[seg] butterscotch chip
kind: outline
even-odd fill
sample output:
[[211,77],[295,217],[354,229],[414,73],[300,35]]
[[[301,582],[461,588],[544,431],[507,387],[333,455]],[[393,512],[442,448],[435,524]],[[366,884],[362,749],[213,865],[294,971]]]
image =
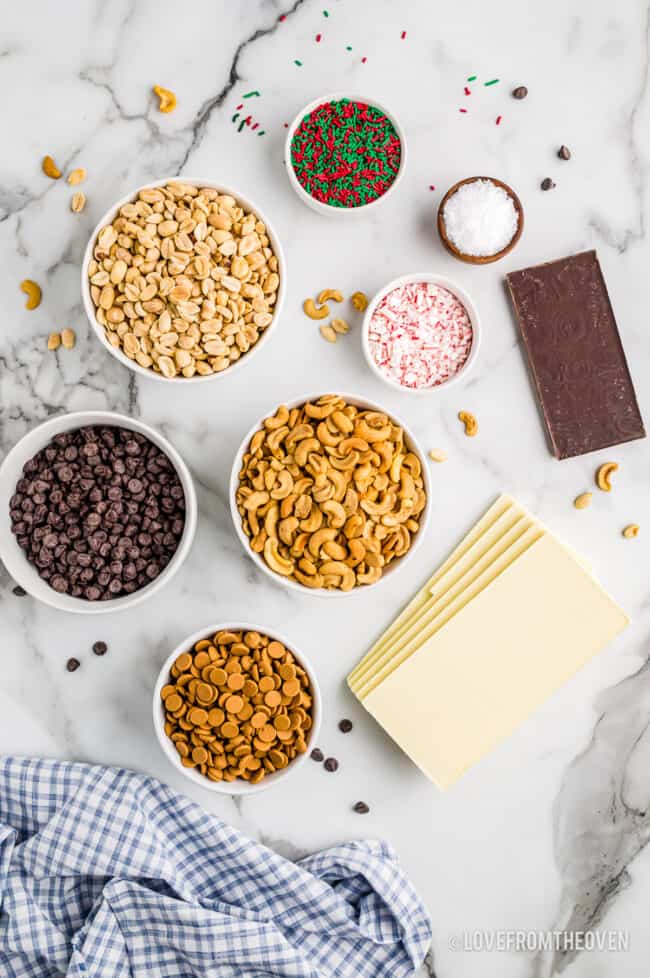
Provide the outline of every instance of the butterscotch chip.
[[280,741],[287,742],[291,741],[295,737],[295,732],[292,730],[285,731],[281,730],[277,730],[277,737]]
[[194,664],[199,670],[210,664],[210,658],[206,651],[200,651],[194,658]]
[[208,714],[203,708],[194,707],[189,712],[188,719],[191,724],[195,726],[202,726],[208,722]]
[[215,666],[211,668],[210,673],[210,680],[213,685],[220,686],[226,684],[228,676],[224,669]]
[[281,714],[273,718],[273,725],[277,731],[288,731],[291,725],[288,716]]
[[290,663],[284,663],[279,666],[278,671],[279,676],[280,675],[281,679],[286,681],[294,679],[296,676],[296,670],[294,666]]
[[210,640],[206,639],[197,642],[194,646],[194,651],[199,652],[204,651],[209,649],[211,645]]
[[268,719],[267,715],[262,712],[257,712],[253,714],[251,720],[251,724],[253,728],[257,729],[261,729],[267,723]]
[[266,743],[271,742],[276,738],[276,730],[271,724],[267,724],[261,728],[258,735],[261,740]]
[[175,686],[169,684],[164,686],[161,690],[161,698],[164,702],[167,698],[175,693]]
[[196,695],[198,699],[208,702],[215,696],[215,689],[209,684],[201,681],[196,688]]
[[295,679],[284,682],[282,690],[285,695],[289,697],[293,697],[297,695],[300,691],[300,682]]
[[250,698],[254,697],[258,692],[258,685],[253,680],[247,679],[244,683],[242,690],[244,695]]
[[266,705],[273,709],[281,704],[282,700],[281,694],[276,690],[271,690],[265,694],[264,699]]
[[269,655],[273,658],[282,658],[286,654],[286,650],[284,646],[278,641],[271,641],[268,646],[267,650]]
[[240,711],[237,714],[238,719],[244,722],[248,721],[252,717],[253,713],[253,707],[248,703],[244,703],[244,705]]
[[177,658],[174,664],[179,672],[185,672],[191,668],[192,662],[192,656],[188,653],[181,653]]
[[227,721],[220,727],[220,732],[222,736],[229,739],[234,737],[238,735],[239,730],[238,725],[231,721]]
[[196,764],[205,764],[208,759],[208,754],[207,750],[203,747],[195,747],[192,752],[192,758]]
[[237,695],[232,695],[227,698],[225,703],[225,707],[227,712],[236,714],[241,710],[244,704],[244,701],[242,697]]
[[286,754],[273,748],[269,753],[269,759],[275,767],[277,769],[284,769],[288,764],[288,759]]
[[165,706],[168,711],[173,713],[179,710],[182,705],[182,699],[178,694],[174,692],[165,699]]
[[228,688],[232,691],[236,692],[242,690],[245,683],[245,679],[241,673],[233,673],[228,677],[227,684]]
[[189,753],[189,748],[187,742],[181,741],[177,741],[175,745],[177,751],[181,757],[187,757]]
[[261,766],[261,763],[260,759],[251,754],[247,757],[245,762],[247,770],[253,772],[259,770]]
[[275,688],[275,684],[273,678],[270,676],[264,676],[259,683],[259,689],[261,693],[266,693]]

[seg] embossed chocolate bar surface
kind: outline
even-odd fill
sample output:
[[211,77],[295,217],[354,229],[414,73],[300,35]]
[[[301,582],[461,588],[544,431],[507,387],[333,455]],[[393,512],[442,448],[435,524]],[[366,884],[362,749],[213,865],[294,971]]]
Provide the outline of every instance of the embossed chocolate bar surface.
[[607,289],[596,254],[593,250],[507,274],[507,281],[554,455],[560,460],[645,437],[645,430]]

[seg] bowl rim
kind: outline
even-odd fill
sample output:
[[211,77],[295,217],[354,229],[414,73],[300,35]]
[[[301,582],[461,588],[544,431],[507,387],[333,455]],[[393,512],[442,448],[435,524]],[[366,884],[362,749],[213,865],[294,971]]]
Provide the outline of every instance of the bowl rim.
[[[85,313],[92,329],[104,347],[123,365],[138,375],[164,383],[193,383],[210,382],[230,375],[249,360],[265,343],[279,321],[286,296],[287,280],[287,262],[281,242],[273,225],[269,221],[266,215],[251,198],[235,189],[209,179],[199,179],[189,176],[170,176],[140,185],[111,205],[96,224],[85,247],[81,267],[81,295]],[[192,186],[205,186],[230,195],[258,216],[266,226],[272,249],[278,260],[280,282],[272,320],[259,339],[250,350],[223,371],[204,376],[198,375],[188,378],[178,376],[167,378],[127,357],[120,348],[113,347],[107,340],[104,328],[95,318],[95,309],[90,293],[90,286],[87,271],[99,232],[115,215],[123,205],[132,201],[140,191],[159,187],[169,183],[185,183]]]
[[[524,229],[524,210],[520,198],[511,186],[497,178],[479,175],[465,178],[454,183],[446,192],[439,203],[437,213],[437,227],[440,240],[447,251],[456,258],[468,264],[481,265],[490,264],[501,259],[511,252],[520,240]],[[458,190],[461,186],[476,182],[482,180],[489,181],[504,190],[510,197],[517,213],[518,221],[517,229],[513,237],[507,245],[498,252],[493,255],[482,256],[470,255],[459,250],[448,238],[444,216],[444,209],[448,201]]]
[[[296,644],[276,629],[244,621],[228,621],[207,625],[183,639],[167,657],[160,670],[154,686],[152,704],[154,729],[159,743],[165,755],[175,768],[192,782],[212,792],[229,795],[247,796],[273,787],[303,765],[309,757],[311,747],[317,738],[322,721],[323,703],[320,687],[313,664],[305,654],[296,650]],[[167,681],[171,665],[180,653],[187,651],[197,642],[212,635],[219,630],[255,631],[280,641],[292,653],[308,675],[313,696],[312,715],[312,727],[308,732],[307,751],[290,762],[287,767],[266,777],[259,784],[251,785],[247,781],[224,782],[213,782],[191,768],[182,766],[180,759],[164,729],[164,720],[160,692]]]
[[241,525],[241,520],[236,503],[236,494],[243,457],[253,436],[262,426],[264,420],[271,415],[268,411],[252,425],[243,439],[234,457],[228,488],[231,518],[237,535],[246,555],[274,582],[300,594],[325,599],[342,599],[377,588],[392,578],[420,546],[428,529],[432,507],[432,480],[423,449],[410,427],[392,412],[360,394],[340,391],[325,391],[321,390],[289,399],[281,403],[291,409],[330,393],[344,398],[347,402],[366,410],[373,410],[385,414],[403,429],[410,447],[419,458],[427,500],[420,521],[420,526],[407,553],[397,559],[382,575],[378,581],[371,585],[353,588],[349,591],[331,590],[320,588],[307,588],[298,582],[279,575],[271,570],[261,556],[253,551]]
[[[394,390],[410,395],[430,396],[445,390],[466,377],[478,358],[482,337],[482,328],[477,308],[473,300],[467,291],[447,276],[432,272],[417,272],[403,275],[391,280],[375,294],[368,304],[364,314],[361,330],[363,354],[373,374]],[[368,337],[371,318],[379,302],[390,292],[399,287],[414,282],[425,282],[437,285],[453,293],[465,307],[469,316],[473,332],[472,344],[466,361],[458,371],[442,383],[430,387],[416,388],[404,387],[384,373],[376,363],[370,349]]]
[[[387,106],[376,98],[344,91],[337,91],[316,98],[301,108],[289,125],[284,145],[284,162],[290,184],[300,199],[316,212],[335,218],[347,219],[370,212],[392,195],[403,176],[407,159],[407,144],[404,129],[395,113]],[[343,99],[362,102],[382,112],[393,125],[400,141],[401,147],[400,165],[394,179],[386,192],[372,201],[354,208],[338,208],[315,199],[304,189],[298,180],[291,162],[291,143],[296,130],[303,118],[319,106],[325,103]]]
[[[10,450],[0,465],[0,503],[6,503],[5,511],[0,518],[4,521],[4,528],[0,527],[0,557],[11,577],[36,600],[57,610],[86,615],[95,615],[127,610],[141,603],[170,582],[187,558],[195,536],[198,516],[198,505],[194,483],[189,467],[180,454],[166,437],[143,421],[110,411],[79,411],[61,414],[49,419],[26,432]],[[8,478],[8,470],[18,463],[20,472],[25,462],[48,443],[56,434],[94,425],[122,427],[141,433],[159,447],[169,457],[180,479],[185,496],[185,524],[179,545],[168,564],[154,580],[134,593],[105,601],[94,602],[56,592],[28,563],[11,530],[8,502],[15,489],[7,484],[6,496],[4,483]],[[35,443],[27,451],[25,445],[27,441]]]

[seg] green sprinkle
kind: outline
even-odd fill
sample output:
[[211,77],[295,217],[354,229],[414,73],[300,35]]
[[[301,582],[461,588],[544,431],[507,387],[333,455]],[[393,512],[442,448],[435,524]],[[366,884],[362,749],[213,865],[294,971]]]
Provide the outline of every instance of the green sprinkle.
[[323,10],[323,16],[327,18],[328,16],[329,18],[329,12],[327,10]]
[[498,83],[500,79],[496,78],[486,82],[484,84],[485,87],[491,86]]
[[243,95],[244,100],[253,96],[260,96],[260,92],[258,90],[254,90],[252,91],[247,93]]
[[298,66],[302,66],[304,64],[299,60],[295,59],[294,62],[294,64]]
[[246,123],[245,124],[245,120],[242,120],[238,127],[238,132],[241,132],[242,129]]
[[470,75],[467,79],[468,82],[472,82],[476,80],[477,78],[476,74],[471,76]]
[[348,51],[352,51],[352,47],[348,45],[347,47],[346,45],[346,50]]
[[266,131],[262,130],[258,133],[258,136],[261,136],[265,134],[265,132]]
[[239,117],[239,113],[237,113],[232,117],[231,122],[234,123]]

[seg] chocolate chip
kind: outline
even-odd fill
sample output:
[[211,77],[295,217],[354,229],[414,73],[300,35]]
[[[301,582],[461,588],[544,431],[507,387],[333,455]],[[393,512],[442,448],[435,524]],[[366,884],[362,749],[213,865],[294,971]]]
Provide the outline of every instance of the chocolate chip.
[[566,145],[562,145],[559,149],[557,154],[560,159],[567,161],[571,159],[571,153],[569,149]]
[[324,762],[324,768],[329,772],[334,772],[338,770],[339,764],[338,760],[333,757],[328,757]]
[[310,756],[312,760],[321,763],[324,759],[324,755],[321,749],[315,747],[311,752]]
[[350,732],[353,728],[353,723],[348,719],[342,719],[338,725],[339,729],[342,733],[346,733]]
[[22,597],[28,595],[25,589],[19,585],[16,585],[12,590],[13,594],[18,597]]
[[95,655],[102,656],[106,654],[108,647],[106,643],[102,641],[98,641],[93,644],[92,649]]
[[361,814],[366,814],[370,811],[369,807],[366,803],[362,801],[358,801],[353,807],[354,812]]
[[68,672],[73,672],[77,670],[80,666],[80,661],[75,658],[70,658],[66,664],[66,668]]
[[512,96],[516,99],[520,100],[526,98],[528,94],[528,90],[526,86],[517,86],[512,92]]
[[543,179],[540,185],[542,190],[545,191],[555,188],[556,184],[551,178],[547,177],[548,178]]

